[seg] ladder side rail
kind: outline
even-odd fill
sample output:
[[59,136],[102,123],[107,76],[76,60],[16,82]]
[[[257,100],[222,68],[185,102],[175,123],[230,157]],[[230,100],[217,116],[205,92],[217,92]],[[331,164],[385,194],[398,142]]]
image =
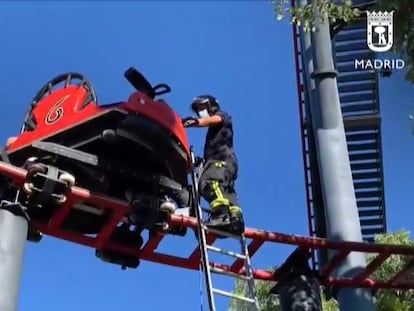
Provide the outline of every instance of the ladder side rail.
[[257,311],[260,311],[260,308],[258,298],[256,293],[255,284],[253,273],[253,269],[251,263],[251,261],[245,236],[243,234],[240,240],[244,255],[245,255],[245,272],[248,279],[247,284],[248,282],[248,288],[250,296],[254,301],[254,306]]
[[196,167],[195,166],[196,161],[195,160],[194,152],[191,149],[192,172],[191,170],[192,188],[193,203],[195,210],[196,218],[198,223],[197,228],[199,243],[199,248],[201,256],[201,264],[205,279],[205,283],[208,297],[208,302],[210,311],[216,311],[215,303],[214,298],[214,293],[212,283],[212,279],[210,271],[210,265],[208,257],[206,236],[206,232],[203,227],[202,216],[202,209],[200,204],[200,200],[198,188],[198,177],[195,171]]

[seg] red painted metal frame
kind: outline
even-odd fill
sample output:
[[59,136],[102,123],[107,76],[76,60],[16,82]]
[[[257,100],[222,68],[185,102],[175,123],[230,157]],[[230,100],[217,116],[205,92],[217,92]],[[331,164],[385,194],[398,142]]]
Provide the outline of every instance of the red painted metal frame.
[[[306,201],[307,205],[309,235],[314,236],[315,229],[314,222],[310,189],[312,187],[311,182],[310,169],[310,165],[309,160],[307,154],[309,150],[306,143],[308,139],[306,132],[306,128],[305,111],[304,107],[305,103],[304,92],[304,87],[301,78],[302,71],[301,66],[301,55],[300,48],[298,42],[299,35],[298,32],[298,28],[294,23],[292,26],[294,53],[296,75],[297,85],[298,99],[299,113],[301,136],[303,159],[305,186]],[[315,252],[312,252],[311,263],[313,268],[316,269],[316,256]],[[295,5],[294,0],[291,0],[292,7]]]
[[[414,269],[414,247],[391,245],[379,245],[357,242],[332,241],[315,237],[296,236],[250,228],[246,228],[245,235],[251,241],[249,245],[250,253],[252,257],[265,242],[288,244],[314,250],[323,248],[338,251],[337,256],[321,270],[321,279],[323,284],[333,286],[341,286],[375,288],[414,289],[414,281],[403,278]],[[129,207],[125,202],[99,194],[95,194],[85,189],[74,187],[68,192],[68,199],[55,214],[52,221],[48,224],[34,223],[43,233],[51,236],[98,249],[102,248],[119,251],[149,261],[189,269],[198,270],[200,258],[198,247],[187,257],[155,252],[155,250],[165,236],[161,234],[152,237],[141,250],[134,248],[121,246],[110,241],[109,237],[112,231],[124,215],[129,214]],[[60,226],[71,208],[78,200],[95,205],[103,209],[110,209],[114,212],[111,220],[99,233],[95,238],[85,236],[79,233],[64,231]],[[351,251],[379,254],[366,268],[361,274],[351,278],[338,278],[328,275]],[[403,255],[409,257],[406,266],[389,280],[374,280],[368,278],[390,255]],[[10,178],[15,186],[19,187],[25,182],[27,172],[22,169],[0,161],[0,174]],[[170,222],[173,226],[197,227],[197,218],[172,215]],[[212,262],[212,266],[223,270],[243,274],[243,263],[236,259],[232,265],[225,265]],[[253,274],[256,279],[269,280],[277,280],[277,276],[268,271],[254,269]],[[212,244],[215,240],[215,235],[208,235],[208,241]]]

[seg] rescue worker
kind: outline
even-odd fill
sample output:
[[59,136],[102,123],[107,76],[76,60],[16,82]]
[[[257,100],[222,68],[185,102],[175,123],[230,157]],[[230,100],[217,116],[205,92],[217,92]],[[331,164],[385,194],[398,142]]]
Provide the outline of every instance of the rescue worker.
[[199,188],[201,196],[209,203],[211,214],[209,221],[205,224],[209,227],[241,236],[244,231],[244,222],[242,212],[238,202],[235,186],[238,174],[238,161],[233,146],[233,125],[231,116],[220,108],[218,100],[214,97],[210,95],[202,95],[195,98],[191,105],[192,111],[196,113],[198,117],[187,117],[182,120],[184,127],[208,127],[204,148],[204,161],[203,170],[199,180]]

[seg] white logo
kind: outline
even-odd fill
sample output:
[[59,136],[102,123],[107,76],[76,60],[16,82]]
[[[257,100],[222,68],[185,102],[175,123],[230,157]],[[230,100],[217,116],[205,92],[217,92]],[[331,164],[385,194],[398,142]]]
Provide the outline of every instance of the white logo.
[[370,50],[376,52],[384,52],[388,51],[392,48],[393,44],[393,15],[394,11],[388,12],[374,12],[376,11],[371,12],[367,11],[367,44]]

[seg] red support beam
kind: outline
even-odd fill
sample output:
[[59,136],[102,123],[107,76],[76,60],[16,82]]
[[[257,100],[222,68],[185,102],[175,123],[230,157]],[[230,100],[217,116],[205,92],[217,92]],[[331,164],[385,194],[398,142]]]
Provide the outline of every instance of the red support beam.
[[362,280],[367,278],[380,267],[385,260],[390,257],[390,254],[385,253],[377,255],[366,267],[365,270],[355,277],[354,279],[358,281],[362,281]]
[[159,232],[155,233],[157,234],[152,235],[150,239],[147,242],[142,249],[142,253],[150,253],[157,249],[158,246],[161,242],[165,235]]
[[109,223],[101,229],[96,238],[96,248],[99,249],[103,248],[106,243],[107,242],[114,231],[117,225],[121,222],[122,218],[126,215],[122,210],[115,210],[113,215]]
[[329,276],[338,266],[349,254],[351,252],[349,249],[345,249],[340,251],[321,269],[320,273],[322,277]]
[[74,198],[72,197],[68,199],[67,200],[63,206],[57,211],[52,219],[49,223],[48,228],[49,226],[50,230],[54,231],[61,227],[62,225],[69,213],[74,204]]
[[414,269],[414,260],[410,260],[406,265],[391,278],[388,282],[390,285],[391,286],[392,286],[398,283],[402,280],[404,281],[407,275],[413,271]]
[[409,290],[414,288],[414,282],[412,281],[400,282],[393,285],[389,284],[388,282],[378,281],[371,279],[365,279],[361,281],[356,282],[354,278],[337,278],[331,277],[326,279],[323,283],[330,286],[337,287],[349,287],[378,289]]

